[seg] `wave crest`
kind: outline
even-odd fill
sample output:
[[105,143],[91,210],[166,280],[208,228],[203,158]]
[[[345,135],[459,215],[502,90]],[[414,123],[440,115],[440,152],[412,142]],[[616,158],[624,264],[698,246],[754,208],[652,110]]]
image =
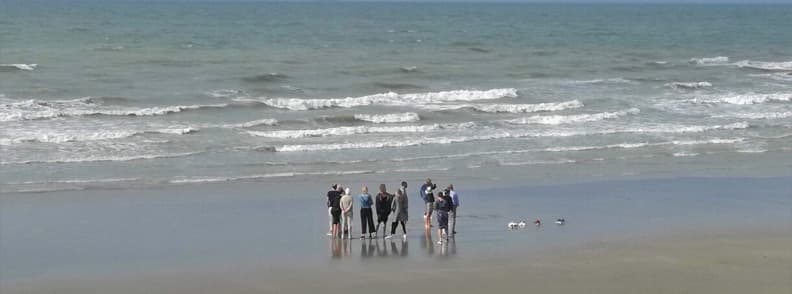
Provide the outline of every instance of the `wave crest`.
[[730,61],[729,57],[723,56],[719,56],[715,57],[709,57],[697,58],[693,58],[689,60],[689,63],[699,65],[721,65],[726,64]]
[[31,71],[35,70],[38,66],[37,64],[0,64],[0,71],[5,70],[16,70]]
[[394,123],[413,122],[420,121],[420,117],[417,113],[411,112],[405,113],[398,113],[378,115],[359,114],[355,114],[354,117],[357,120],[365,121],[374,123],[378,124],[383,123]]
[[244,102],[251,102],[262,103],[271,107],[292,110],[310,110],[339,107],[340,108],[349,108],[363,106],[379,105],[392,106],[409,106],[417,104],[426,104],[459,101],[491,100],[505,98],[512,98],[517,97],[517,90],[512,88],[505,89],[477,90],[461,90],[434,92],[405,94],[400,94],[393,92],[357,97],[322,99],[278,98],[261,99],[241,98],[234,99],[235,101]]
[[640,110],[636,108],[632,108],[623,111],[613,112],[607,112],[591,114],[565,115],[532,116],[530,117],[515,119],[506,121],[507,123],[514,124],[541,124],[554,125],[574,123],[589,122],[597,121],[616,118],[628,115],[640,113]]

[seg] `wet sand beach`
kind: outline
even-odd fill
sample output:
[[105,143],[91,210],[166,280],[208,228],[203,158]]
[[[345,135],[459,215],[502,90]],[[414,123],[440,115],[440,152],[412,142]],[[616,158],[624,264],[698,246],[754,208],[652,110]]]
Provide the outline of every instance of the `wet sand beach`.
[[[326,236],[327,218],[321,183],[229,183],[126,190],[97,190],[44,193],[2,194],[0,210],[0,290],[5,293],[396,293],[426,291],[469,293],[520,291],[560,293],[786,293],[792,289],[792,219],[789,177],[769,178],[688,178],[621,180],[574,184],[519,186],[477,189],[455,183],[462,199],[457,236],[448,243],[439,246],[435,230],[428,236],[422,227],[422,206],[416,192],[410,195],[410,218],[407,239],[332,240]],[[507,231],[508,221],[542,218],[543,226]],[[552,224],[555,217],[566,217],[566,226]],[[359,221],[356,217],[352,235],[358,237]]]

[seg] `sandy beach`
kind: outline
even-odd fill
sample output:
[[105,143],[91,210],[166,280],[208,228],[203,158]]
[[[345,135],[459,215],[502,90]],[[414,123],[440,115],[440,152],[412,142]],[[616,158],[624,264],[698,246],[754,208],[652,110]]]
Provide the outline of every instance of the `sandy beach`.
[[162,274],[146,274],[132,278],[11,283],[4,286],[3,293],[314,293],[399,293],[429,291],[447,293],[521,292],[566,293],[789,293],[792,288],[792,235],[787,228],[738,232],[693,234],[682,236],[665,236],[651,241],[632,244],[601,243],[596,246],[572,251],[558,251],[540,255],[515,254],[494,259],[481,259],[446,265],[426,267],[412,266],[396,263],[371,266],[313,269],[229,268],[219,272],[182,272]]
[[[557,293],[788,293],[792,287],[792,227],[788,177],[770,178],[682,178],[606,181],[589,183],[470,189],[460,189],[465,209],[460,211],[458,236],[445,245],[437,245],[436,231],[427,236],[420,223],[421,205],[413,194],[407,240],[332,240],[325,236],[326,224],[320,182],[303,185],[250,182],[176,186],[149,189],[99,190],[9,194],[0,196],[0,258],[0,287],[3,293],[305,293],[394,293],[429,291],[468,293],[526,291]],[[509,220],[543,218],[545,225],[511,232],[504,227]],[[551,223],[555,216],[567,217],[568,223],[562,227]]]

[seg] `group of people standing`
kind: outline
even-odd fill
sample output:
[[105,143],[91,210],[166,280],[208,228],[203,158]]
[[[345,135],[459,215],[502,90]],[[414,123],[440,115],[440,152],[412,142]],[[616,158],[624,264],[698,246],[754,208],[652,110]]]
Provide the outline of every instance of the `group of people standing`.
[[[408,210],[407,182],[403,181],[395,195],[388,192],[385,184],[379,184],[379,193],[374,197],[369,193],[367,185],[361,188],[361,194],[357,195],[356,199],[352,196],[349,189],[337,184],[333,185],[331,190],[327,192],[327,201],[329,221],[329,229],[328,236],[352,239],[353,204],[357,202],[360,209],[361,225],[361,239],[379,236],[381,224],[383,228],[383,237],[387,239],[393,238],[399,225],[401,225],[404,240],[407,235],[406,223],[409,217]],[[448,239],[450,235],[456,234],[456,214],[459,203],[459,198],[454,189],[453,185],[449,185],[447,189],[435,193],[437,186],[428,178],[426,182],[418,191],[425,204],[424,216],[425,220],[425,227],[428,231],[431,227],[432,213],[436,211],[437,216],[439,244]],[[386,234],[388,221],[391,220],[391,227],[390,234]],[[376,226],[373,217],[376,209],[377,220]],[[449,232],[449,220],[451,220],[451,224]]]

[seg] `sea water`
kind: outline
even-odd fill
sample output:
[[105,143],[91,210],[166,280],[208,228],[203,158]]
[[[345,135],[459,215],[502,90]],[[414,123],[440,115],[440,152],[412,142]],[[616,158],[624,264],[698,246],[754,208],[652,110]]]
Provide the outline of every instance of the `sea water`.
[[[421,173],[475,173],[483,167],[497,172],[512,167],[574,171],[585,169],[600,171],[642,165],[644,173],[673,173],[688,169],[740,169],[738,162],[753,162],[758,155],[767,163],[789,168],[792,134],[792,5],[599,5],[360,3],[181,3],[74,1],[0,2],[0,191],[5,192],[202,183],[207,182],[338,176],[353,178],[363,174]],[[671,160],[688,165],[663,165]]]

